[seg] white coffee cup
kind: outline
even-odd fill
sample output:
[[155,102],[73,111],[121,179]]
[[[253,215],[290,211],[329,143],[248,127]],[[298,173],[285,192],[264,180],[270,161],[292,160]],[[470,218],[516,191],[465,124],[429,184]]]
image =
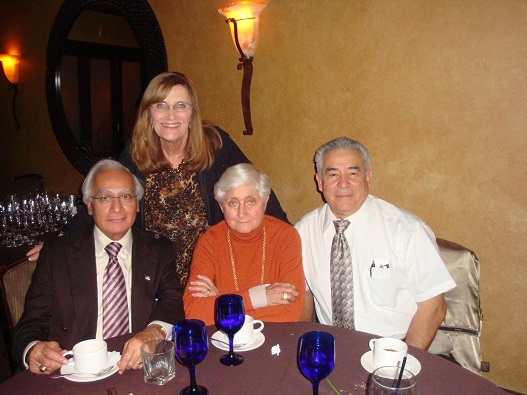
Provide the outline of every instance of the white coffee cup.
[[406,343],[401,340],[393,338],[380,338],[376,339],[370,339],[369,346],[373,353],[372,362],[376,367],[389,366],[396,366],[400,365],[403,359],[407,354],[408,347]]
[[[264,327],[264,323],[259,320],[254,320],[250,315],[245,315],[245,319],[243,327],[235,334],[234,339],[234,344],[241,344],[245,343],[247,345],[251,345],[255,340],[255,334],[262,331]],[[256,329],[255,324],[260,324]]]
[[107,345],[104,340],[94,339],[90,339],[77,343],[72,350],[66,352],[64,356],[72,355],[73,357],[69,364],[74,364],[75,370],[81,373],[97,373],[106,367],[108,358]]

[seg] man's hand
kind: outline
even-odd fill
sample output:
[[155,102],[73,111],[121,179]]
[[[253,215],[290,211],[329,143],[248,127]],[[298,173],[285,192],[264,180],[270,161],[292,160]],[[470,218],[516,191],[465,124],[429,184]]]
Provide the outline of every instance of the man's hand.
[[289,305],[295,301],[298,295],[298,291],[296,291],[296,287],[292,284],[288,283],[280,283],[278,282],[266,287],[267,306]]
[[[62,349],[57,342],[52,341],[48,342],[42,341],[35,344],[28,352],[26,356],[30,371],[37,374],[49,374],[58,369],[64,365],[68,364],[68,359],[62,355],[67,351]],[[47,368],[44,372],[39,369],[42,366]]]
[[119,367],[119,374],[122,374],[125,370],[132,369],[142,369],[143,367],[140,351],[140,347],[148,340],[158,338],[166,339],[166,331],[161,325],[155,324],[151,324],[125,343],[122,354],[121,359],[117,364]]

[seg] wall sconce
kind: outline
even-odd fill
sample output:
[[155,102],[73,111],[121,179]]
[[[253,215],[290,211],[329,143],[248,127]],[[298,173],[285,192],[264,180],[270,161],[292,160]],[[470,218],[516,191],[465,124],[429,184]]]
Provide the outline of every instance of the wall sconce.
[[6,54],[0,54],[0,63],[2,67],[2,72],[4,76],[7,80],[9,84],[9,88],[14,90],[12,106],[13,108],[13,115],[15,122],[16,126],[16,130],[20,130],[20,125],[17,119],[16,114],[16,110],[15,106],[16,102],[16,98],[18,93],[19,67],[19,56]]
[[244,135],[252,135],[253,131],[251,118],[250,101],[250,89],[253,70],[252,62],[255,51],[258,38],[259,24],[259,16],[261,12],[267,4],[263,1],[237,0],[227,5],[218,9],[219,13],[227,18],[226,22],[230,24],[231,34],[236,48],[240,55],[240,62],[237,66],[238,71],[243,68],[243,76],[241,96],[242,105],[245,127]]

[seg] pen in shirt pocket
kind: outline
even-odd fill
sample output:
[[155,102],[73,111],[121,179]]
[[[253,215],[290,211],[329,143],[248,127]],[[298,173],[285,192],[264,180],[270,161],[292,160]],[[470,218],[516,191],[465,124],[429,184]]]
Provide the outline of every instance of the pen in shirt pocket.
[[375,269],[375,262],[376,261],[372,260],[372,263],[370,267],[370,279],[372,276],[372,271],[374,267]]

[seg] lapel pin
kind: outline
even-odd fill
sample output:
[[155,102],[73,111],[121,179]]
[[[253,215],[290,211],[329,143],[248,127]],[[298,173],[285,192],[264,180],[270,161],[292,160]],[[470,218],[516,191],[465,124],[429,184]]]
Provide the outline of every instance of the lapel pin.
[[150,277],[151,276],[145,275],[144,274],[144,278],[146,281],[150,281],[151,280]]

